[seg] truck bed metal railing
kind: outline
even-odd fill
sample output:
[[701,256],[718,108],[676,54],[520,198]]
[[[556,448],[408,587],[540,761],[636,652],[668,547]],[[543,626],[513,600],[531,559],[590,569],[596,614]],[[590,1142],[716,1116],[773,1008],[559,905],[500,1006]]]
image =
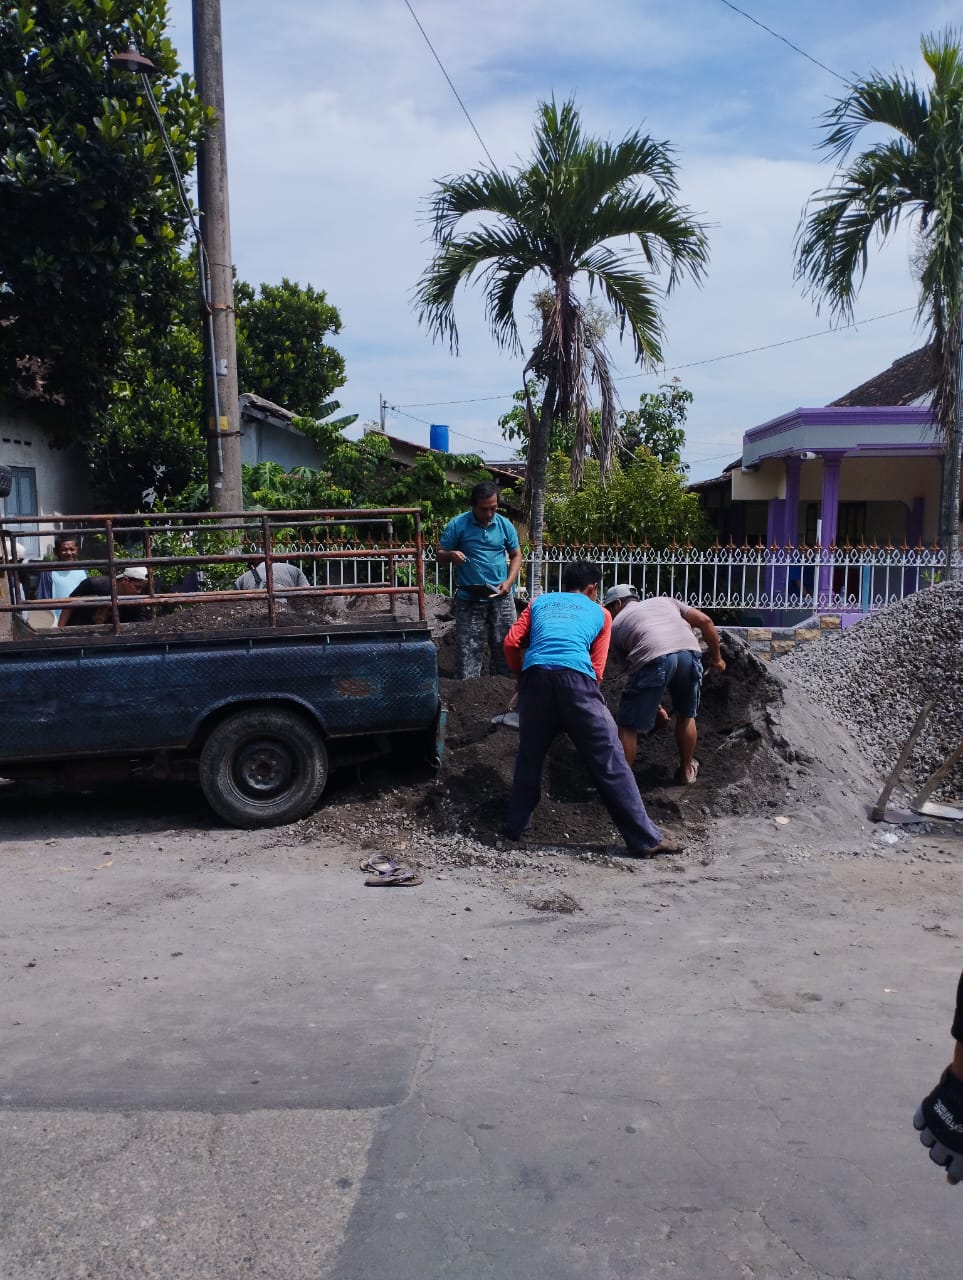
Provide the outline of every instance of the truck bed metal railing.
[[[385,595],[394,614],[398,597],[416,597],[419,620],[426,620],[423,543],[420,513],[417,508],[382,508],[378,509],[313,509],[257,512],[125,513],[0,517],[0,575],[6,588],[0,595],[0,616],[68,607],[60,599],[27,599],[22,583],[38,573],[70,569],[94,570],[110,580],[110,595],[102,597],[102,607],[109,607],[113,633],[119,635],[124,612],[136,607],[238,602],[263,603],[269,626],[277,625],[278,599]],[[73,561],[43,560],[18,562],[15,547],[22,536],[74,538],[83,554]],[[121,596],[117,589],[117,575],[132,565],[147,569],[147,588],[144,594]],[[271,565],[296,562],[313,584],[299,588],[275,585]],[[367,582],[349,581],[330,582],[328,564],[363,564]],[[265,564],[265,585],[251,590],[237,590],[232,581],[262,560]],[[221,589],[203,582],[199,589],[177,590],[191,573],[208,576],[209,569],[232,584]],[[89,607],[97,597],[83,597],[83,607]],[[325,567],[323,586],[317,582],[320,567]],[[408,535],[403,541],[395,538],[399,530]],[[90,554],[92,542],[97,544],[98,555]]]

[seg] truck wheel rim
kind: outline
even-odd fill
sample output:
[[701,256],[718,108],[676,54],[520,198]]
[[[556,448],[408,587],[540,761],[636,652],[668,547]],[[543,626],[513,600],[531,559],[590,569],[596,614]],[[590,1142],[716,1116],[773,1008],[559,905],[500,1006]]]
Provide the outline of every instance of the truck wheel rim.
[[261,740],[244,745],[236,754],[233,772],[238,789],[251,798],[267,800],[288,789],[295,780],[297,772],[294,757],[284,744],[278,741]]

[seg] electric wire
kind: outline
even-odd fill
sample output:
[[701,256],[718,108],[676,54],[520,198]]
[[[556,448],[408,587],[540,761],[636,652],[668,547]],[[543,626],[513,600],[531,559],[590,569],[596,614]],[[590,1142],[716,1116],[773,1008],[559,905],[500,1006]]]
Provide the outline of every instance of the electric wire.
[[[660,376],[686,369],[719,362],[786,346],[868,324],[885,319],[915,311],[915,307],[908,307],[831,327],[823,330],[733,352],[673,366],[665,366],[658,375],[648,372],[618,376],[614,381],[624,381],[653,376]],[[465,399],[428,402],[412,402],[392,408],[399,412],[407,408],[444,407],[509,399],[515,397],[513,392]]]
[[[498,442],[475,437],[454,428],[449,427],[450,434],[469,441],[489,447],[494,447]],[[427,426],[433,425],[426,420],[413,415],[394,405],[386,404],[385,408],[391,412],[396,413]]]
[[[727,354],[664,368],[662,373],[668,373],[727,360],[778,348],[830,334],[845,329],[855,328],[861,325],[907,313],[917,309],[912,307],[906,307],[863,320],[850,322],[827,329]],[[626,381],[652,375],[642,372],[636,374],[622,375],[615,381]]]
[[828,66],[812,56],[800,47],[733,3],[729,0],[720,0],[720,2],[733,11],[739,14],[769,34],[818,67],[839,80],[848,87],[853,87],[851,82]]
[[452,92],[494,170],[497,166],[470,114],[446,69],[415,12],[409,0],[403,0],[447,82]]

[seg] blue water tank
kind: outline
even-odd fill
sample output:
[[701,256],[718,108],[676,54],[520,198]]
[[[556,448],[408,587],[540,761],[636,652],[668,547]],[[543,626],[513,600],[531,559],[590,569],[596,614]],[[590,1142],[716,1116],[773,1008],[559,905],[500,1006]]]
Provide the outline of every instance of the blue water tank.
[[445,452],[449,452],[449,426],[444,424],[430,424],[430,439],[429,443],[431,449]]

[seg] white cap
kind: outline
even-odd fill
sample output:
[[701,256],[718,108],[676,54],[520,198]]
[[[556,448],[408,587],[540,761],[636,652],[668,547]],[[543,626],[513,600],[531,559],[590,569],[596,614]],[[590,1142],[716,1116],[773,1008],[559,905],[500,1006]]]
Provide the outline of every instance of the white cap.
[[129,566],[123,570],[118,574],[118,578],[126,578],[143,582],[148,580],[148,572],[145,566]]
[[639,599],[638,593],[636,588],[630,584],[616,584],[606,591],[603,599],[603,603],[606,607],[618,600],[627,599]]

